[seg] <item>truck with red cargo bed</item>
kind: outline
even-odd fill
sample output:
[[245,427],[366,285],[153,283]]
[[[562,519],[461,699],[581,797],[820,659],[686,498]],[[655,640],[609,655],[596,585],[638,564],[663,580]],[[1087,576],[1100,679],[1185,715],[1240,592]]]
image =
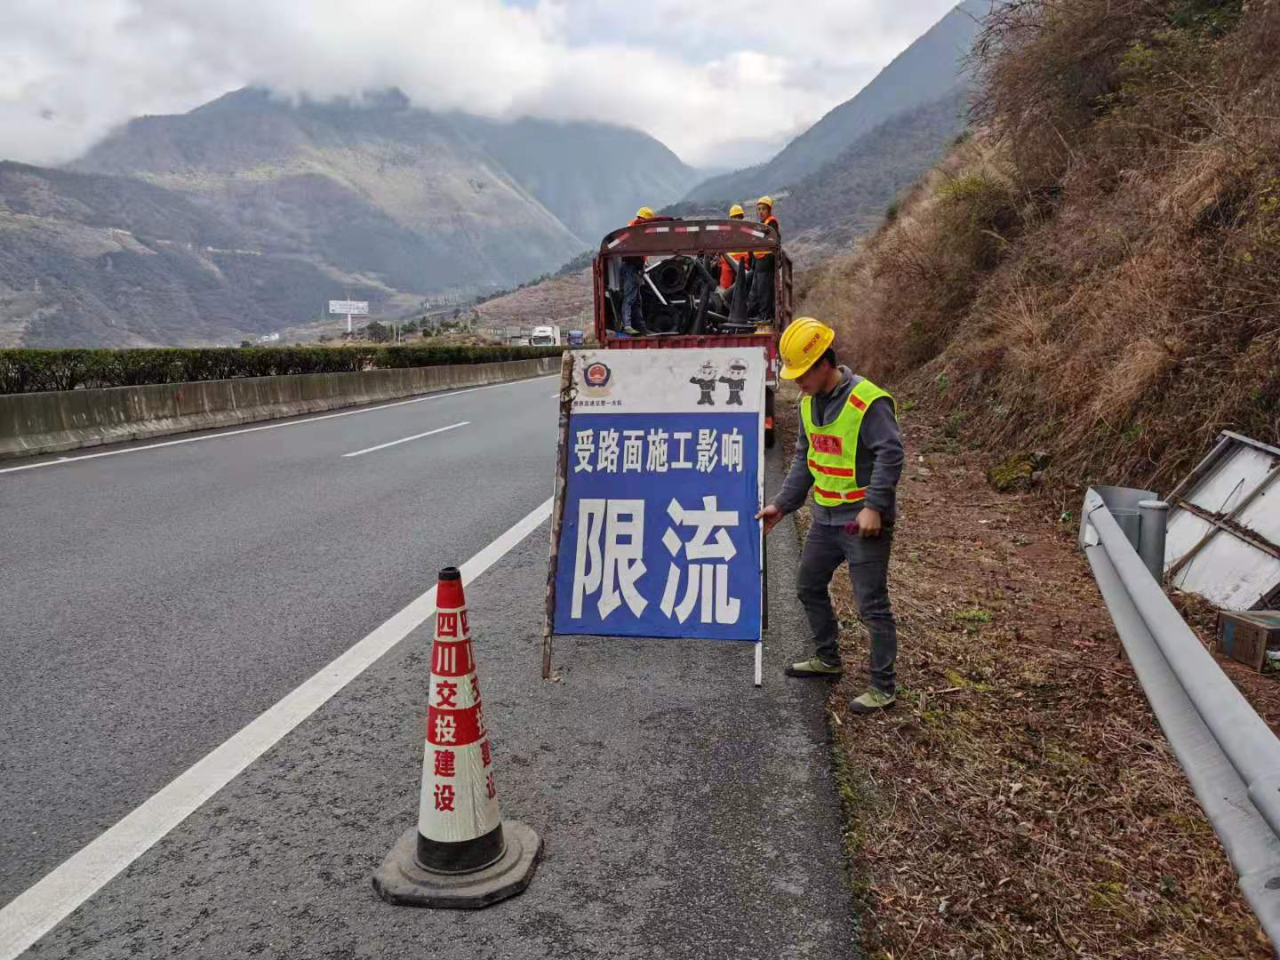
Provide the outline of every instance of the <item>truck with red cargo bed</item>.
[[[783,250],[777,233],[761,224],[743,219],[686,221],[658,219],[614,230],[604,238],[593,264],[595,335],[601,347],[612,349],[765,348],[770,362],[766,398],[765,446],[773,446],[779,334],[792,320],[792,265]],[[641,286],[646,332],[639,335],[626,333],[622,321],[623,259],[643,265],[644,281]],[[756,317],[749,316],[750,293],[760,270],[773,270],[772,311],[755,304]],[[719,285],[722,270],[734,278],[727,287]]]

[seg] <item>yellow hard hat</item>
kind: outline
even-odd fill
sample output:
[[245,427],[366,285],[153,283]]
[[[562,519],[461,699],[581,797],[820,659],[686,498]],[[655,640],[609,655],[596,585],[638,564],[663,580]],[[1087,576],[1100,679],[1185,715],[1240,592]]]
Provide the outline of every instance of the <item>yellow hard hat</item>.
[[745,212],[743,207],[739,204],[734,204],[729,211],[729,217],[732,218],[739,217],[737,218],[745,217]]
[[790,324],[781,336],[779,350],[783,365],[780,374],[783,379],[793,380],[804,374],[821,357],[834,341],[836,333],[830,327],[811,317],[802,317]]
[[766,205],[772,210],[774,203],[770,196],[766,195],[761,197],[757,202],[757,205]]
[[636,219],[653,219],[655,216],[653,209],[647,206],[644,206],[639,209],[636,214]]

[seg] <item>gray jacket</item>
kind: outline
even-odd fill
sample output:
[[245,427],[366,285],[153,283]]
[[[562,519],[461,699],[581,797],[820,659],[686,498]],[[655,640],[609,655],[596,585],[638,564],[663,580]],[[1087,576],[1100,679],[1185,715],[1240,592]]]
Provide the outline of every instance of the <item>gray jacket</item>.
[[[896,517],[896,489],[905,461],[904,446],[892,403],[885,397],[872,402],[865,413],[859,433],[855,479],[859,486],[868,487],[865,502],[826,508],[816,503],[811,506],[814,522],[828,525],[842,525],[852,522],[864,506],[880,512],[884,523],[892,523]],[[786,514],[796,511],[804,502],[814,482],[808,463],[809,441],[801,419],[793,461],[783,487],[773,502]],[[833,393],[814,396],[811,414],[815,424],[821,426],[833,423],[847,403],[854,387],[865,378],[853,374],[846,366],[839,366],[843,378]]]

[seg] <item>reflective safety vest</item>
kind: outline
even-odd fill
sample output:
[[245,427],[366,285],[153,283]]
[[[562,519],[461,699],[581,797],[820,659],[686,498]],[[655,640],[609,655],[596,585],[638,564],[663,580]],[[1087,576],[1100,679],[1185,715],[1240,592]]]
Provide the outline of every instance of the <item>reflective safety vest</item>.
[[891,395],[864,378],[856,385],[842,411],[832,424],[817,427],[812,420],[812,397],[805,396],[801,402],[801,416],[809,442],[808,465],[814,478],[814,500],[820,506],[833,507],[863,502],[867,489],[857,485],[857,451],[860,429],[865,412],[873,401],[886,396],[897,407]]

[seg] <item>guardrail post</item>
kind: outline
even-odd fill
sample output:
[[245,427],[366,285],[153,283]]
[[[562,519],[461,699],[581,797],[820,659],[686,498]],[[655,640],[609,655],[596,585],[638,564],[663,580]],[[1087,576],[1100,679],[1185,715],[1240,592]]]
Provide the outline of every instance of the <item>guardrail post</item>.
[[1138,504],[1140,515],[1140,525],[1138,553],[1157,584],[1162,583],[1163,577],[1169,503],[1157,500],[1143,500]]

